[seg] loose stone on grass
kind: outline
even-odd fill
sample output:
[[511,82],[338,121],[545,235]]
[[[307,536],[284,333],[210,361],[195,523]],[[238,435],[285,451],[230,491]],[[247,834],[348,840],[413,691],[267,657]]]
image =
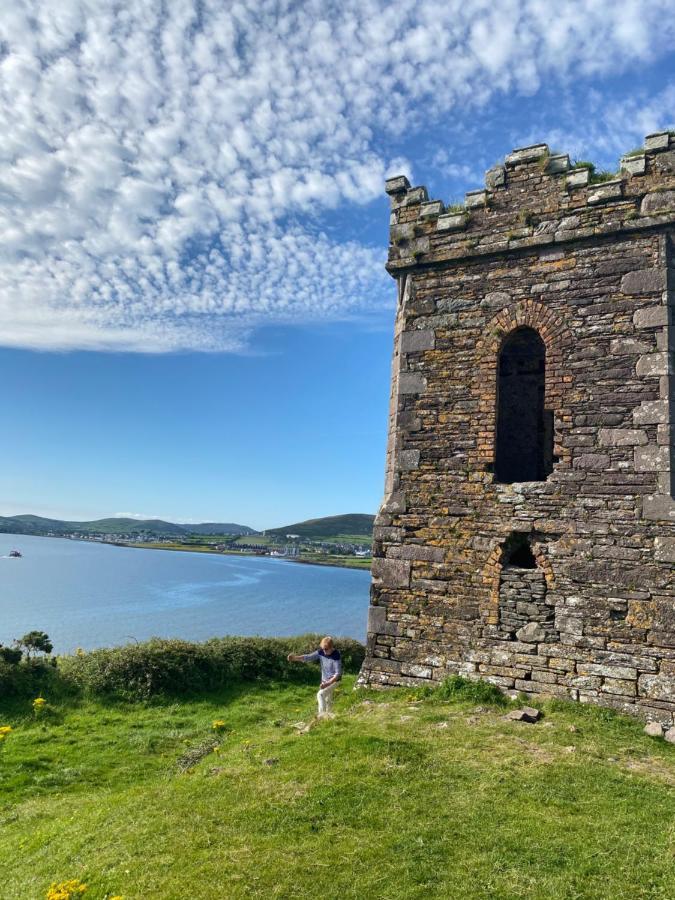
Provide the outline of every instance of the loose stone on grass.
[[514,721],[518,721],[528,723],[534,723],[538,721],[541,715],[540,711],[532,707],[526,706],[516,710],[513,710],[506,714],[505,718]]
[[657,722],[650,722],[645,725],[644,729],[644,733],[651,737],[663,737],[663,727],[661,723]]
[[667,742],[675,744],[675,727],[672,727],[664,733],[664,738]]

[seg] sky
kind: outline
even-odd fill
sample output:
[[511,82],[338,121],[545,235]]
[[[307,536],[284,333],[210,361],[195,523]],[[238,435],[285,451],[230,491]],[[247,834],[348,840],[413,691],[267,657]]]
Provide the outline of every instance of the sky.
[[263,529],[322,515],[376,511],[382,494],[395,290],[384,269],[389,221],[383,179],[401,173],[448,203],[483,185],[484,172],[515,147],[546,140],[553,149],[615,171],[621,154],[641,144],[645,134],[675,125],[675,23],[672,0],[557,0],[398,0],[316,0],[167,0],[14,2],[0,9],[0,382],[3,386],[0,514],[32,513],[71,519],[127,514],[181,521],[233,521]]

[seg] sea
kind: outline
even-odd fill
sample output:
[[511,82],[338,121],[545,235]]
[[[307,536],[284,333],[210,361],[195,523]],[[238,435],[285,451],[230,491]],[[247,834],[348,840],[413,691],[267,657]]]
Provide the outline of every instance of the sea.
[[[142,641],[154,636],[201,640],[224,635],[287,636],[311,632],[365,639],[370,576],[368,571],[300,564],[280,559],[141,549],[68,539],[0,534],[0,643],[7,644],[31,630],[45,631],[52,638],[55,654]],[[8,556],[13,548],[23,553],[19,560]]]

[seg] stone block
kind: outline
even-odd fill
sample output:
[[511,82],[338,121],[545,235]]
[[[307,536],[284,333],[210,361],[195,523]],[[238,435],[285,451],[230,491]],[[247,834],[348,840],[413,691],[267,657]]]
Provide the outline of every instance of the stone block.
[[623,194],[623,183],[619,178],[618,180],[608,181],[594,186],[592,191],[587,198],[588,205],[596,205],[605,202],[621,198]]
[[590,177],[590,171],[586,168],[573,169],[567,176],[565,184],[567,188],[578,188],[588,185]]
[[443,211],[444,207],[442,201],[428,201],[421,204],[418,216],[421,218],[429,218],[439,216]]
[[568,154],[551,154],[548,159],[545,170],[547,174],[560,174],[568,171],[570,167],[570,160]]
[[641,696],[656,700],[675,702],[675,676],[646,674],[639,677],[638,682],[638,691]]
[[675,209],[675,191],[668,190],[658,191],[647,194],[642,200],[640,210],[642,215],[646,216],[650,216]]
[[626,273],[622,278],[621,283],[621,292],[627,295],[641,295],[651,293],[660,293],[665,290],[666,282],[666,276],[665,269],[644,269]]
[[638,355],[652,352],[654,348],[652,340],[641,340],[631,337],[615,339],[610,342],[610,352],[614,355]]
[[654,401],[643,401],[640,406],[633,411],[633,420],[635,425],[656,424],[665,424],[669,422],[672,415],[670,405],[668,400],[658,400]]
[[544,641],[546,637],[546,633],[539,623],[531,622],[519,629],[516,633],[518,640],[519,640],[525,643],[535,643]]
[[636,682],[632,680],[626,680],[610,678],[605,678],[601,690],[604,693],[626,696],[634,696],[636,693]]
[[639,156],[625,157],[621,159],[620,166],[621,170],[626,172],[631,175],[641,175],[645,174],[646,168],[646,159],[644,155]]
[[435,334],[433,330],[414,330],[403,332],[401,336],[401,352],[405,353],[420,352],[435,348]]
[[646,432],[642,430],[634,429],[602,428],[599,431],[599,441],[600,445],[610,447],[639,446],[647,444],[648,440]]
[[634,453],[635,470],[638,472],[658,472],[669,471],[670,467],[670,448],[667,446],[648,445],[650,446],[635,448]]
[[427,384],[424,376],[418,373],[401,373],[399,376],[399,383],[398,387],[400,395],[415,394],[423,393],[426,389]]
[[654,328],[665,327],[671,322],[671,315],[667,306],[663,305],[657,306],[654,305],[646,308],[637,310],[633,316],[633,322],[637,328]]
[[672,366],[671,355],[667,352],[653,352],[655,353],[646,354],[639,357],[636,366],[636,375],[643,377],[658,377],[671,374]]
[[499,187],[504,186],[505,182],[505,168],[502,166],[496,166],[485,173],[485,178],[486,186],[489,190],[493,190]]
[[368,612],[368,617],[367,630],[369,634],[387,635],[397,637],[400,633],[400,627],[398,622],[388,620],[386,607],[381,606],[370,606]]
[[609,665],[598,663],[579,662],[577,665],[577,670],[580,675],[593,675],[611,679],[617,679],[629,681],[634,681],[637,677],[637,669],[632,667],[625,666]]
[[444,562],[446,552],[443,548],[413,544],[408,544],[398,547],[392,548],[391,555],[396,558],[414,561],[433,562]]
[[487,192],[484,190],[469,191],[465,195],[465,204],[468,209],[481,208],[485,206],[487,202]]
[[418,468],[420,460],[420,451],[416,449],[400,450],[397,457],[398,467],[399,471],[411,471]]
[[656,537],[654,541],[654,556],[657,561],[664,562],[675,563],[675,537]]
[[425,186],[418,186],[413,188],[409,188],[405,197],[405,205],[410,206],[417,205],[426,202],[428,198],[427,190]]
[[380,658],[375,661],[373,668],[378,670],[383,673],[398,674],[401,672],[401,664],[399,661],[385,658]]
[[651,721],[646,724],[643,730],[645,734],[651,737],[663,737],[663,725],[659,722]]
[[465,229],[468,223],[468,215],[463,212],[458,213],[450,213],[439,216],[437,222],[437,231],[457,231]]
[[387,496],[383,505],[383,511],[391,515],[405,512],[407,507],[405,496],[402,492],[394,491]]
[[609,467],[611,462],[610,457],[606,454],[583,454],[574,458],[573,462],[573,466],[579,469],[593,471],[604,471]]
[[398,176],[391,178],[385,180],[385,192],[388,194],[397,194],[404,193],[410,189],[410,182],[406,176]]
[[384,587],[401,588],[408,588],[410,584],[410,573],[411,569],[410,562],[406,561],[381,558],[375,558],[372,560],[371,571],[372,577],[380,581]]
[[642,512],[643,518],[655,521],[669,521],[675,523],[675,500],[668,495],[657,494],[646,496],[643,501],[643,508]]
[[578,229],[581,225],[581,217],[577,215],[573,215],[571,216],[567,216],[562,218],[559,224],[559,231],[569,231]]
[[367,631],[370,633],[382,633],[384,625],[386,624],[386,608],[382,606],[370,606],[368,610],[368,614]]
[[664,733],[663,737],[667,742],[675,744],[675,727],[671,727]]
[[670,139],[670,135],[668,131],[663,132],[657,132],[646,136],[644,146],[646,151],[652,151],[667,150],[669,147]]
[[505,163],[506,167],[512,167],[521,164],[535,162],[543,157],[548,155],[549,149],[547,144],[543,143],[521,148],[516,148],[506,156]]
[[414,664],[403,663],[401,667],[401,674],[416,678],[428,679],[432,678],[433,671],[431,667]]
[[396,527],[380,525],[375,525],[373,529],[373,539],[377,541],[398,542],[402,540],[403,534],[403,529]]

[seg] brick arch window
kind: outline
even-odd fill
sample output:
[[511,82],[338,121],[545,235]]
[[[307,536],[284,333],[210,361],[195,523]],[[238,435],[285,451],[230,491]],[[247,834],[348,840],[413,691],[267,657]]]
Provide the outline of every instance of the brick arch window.
[[551,411],[545,409],[546,363],[546,346],[537,331],[529,326],[522,326],[513,330],[505,337],[500,348],[497,366],[497,399],[494,471],[496,482],[507,483],[545,480],[552,470],[553,450],[553,417]]
[[484,334],[476,343],[476,365],[473,378],[473,394],[477,402],[477,439],[475,447],[469,451],[469,464],[480,471],[494,473],[497,431],[499,360],[505,338],[518,329],[534,329],[545,345],[545,367],[544,410],[553,411],[553,416],[549,415],[549,425],[553,417],[553,463],[564,468],[570,464],[571,451],[561,440],[563,431],[572,424],[571,401],[573,397],[573,377],[566,369],[564,359],[573,344],[572,335],[561,317],[534,300],[526,300],[505,307],[486,324]]

